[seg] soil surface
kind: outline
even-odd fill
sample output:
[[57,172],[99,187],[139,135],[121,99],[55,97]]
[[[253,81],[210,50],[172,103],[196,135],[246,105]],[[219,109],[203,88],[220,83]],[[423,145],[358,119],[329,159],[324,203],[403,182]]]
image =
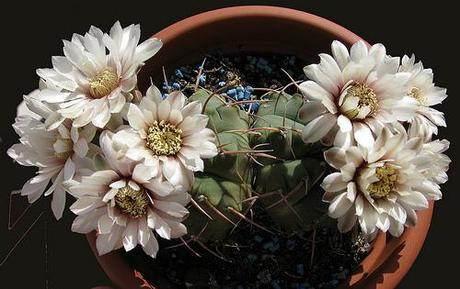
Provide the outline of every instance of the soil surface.
[[[188,242],[189,248],[180,242],[160,240],[160,250],[156,259],[146,256],[140,248],[126,254],[129,261],[153,285],[160,289],[179,288],[208,288],[241,289],[270,288],[279,289],[334,288],[359,266],[361,261],[367,253],[369,245],[360,234],[356,232],[344,234],[339,233],[334,226],[319,228],[310,232],[301,232],[288,234],[284,233],[271,234],[267,232],[242,221],[238,227],[233,231],[225,242],[220,244],[202,244],[192,241]],[[277,228],[260,207],[255,206],[254,221],[278,232]]]

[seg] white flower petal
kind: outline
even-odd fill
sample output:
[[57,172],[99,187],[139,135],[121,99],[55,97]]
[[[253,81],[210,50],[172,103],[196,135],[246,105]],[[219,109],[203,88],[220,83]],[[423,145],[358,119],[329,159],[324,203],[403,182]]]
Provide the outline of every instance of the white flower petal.
[[130,126],[136,130],[145,130],[149,127],[145,120],[143,114],[137,105],[133,104],[130,104],[127,116]]
[[357,219],[357,217],[354,211],[355,210],[350,209],[343,215],[339,218],[338,219],[338,228],[340,232],[344,233],[349,231],[353,228],[356,223]]
[[353,204],[347,197],[346,198],[347,192],[340,194],[333,199],[329,206],[328,212],[330,217],[334,218],[338,218],[341,217],[347,213],[350,208]]
[[66,193],[62,185],[57,185],[53,193],[53,197],[51,203],[51,207],[54,215],[57,220],[60,220],[63,214],[64,208],[65,210],[66,197]]
[[138,224],[136,220],[130,220],[126,228],[124,233],[123,244],[124,247],[127,252],[133,249],[137,246],[138,230]]
[[340,116],[337,119],[337,123],[340,128],[342,132],[350,132],[352,129],[352,124],[350,120],[346,117],[342,115],[338,115]]
[[333,147],[324,152],[324,157],[327,163],[336,169],[339,169],[346,164],[345,151],[342,149],[335,147]]
[[343,181],[342,174],[337,172],[335,172],[325,177],[321,185],[324,190],[328,192],[338,192],[343,190],[347,188],[347,183]]
[[134,170],[132,174],[133,179],[140,183],[145,183],[147,182],[158,174],[158,167],[154,167],[148,166],[144,164],[137,164],[134,168]]
[[331,114],[327,113],[320,116],[308,123],[304,128],[302,134],[302,138],[304,142],[308,143],[312,143],[317,141],[324,137],[336,124],[336,117]]
[[429,207],[428,201],[425,196],[421,193],[416,191],[413,191],[409,194],[400,196],[397,201],[403,204],[403,205],[416,210],[419,210],[427,208]]
[[358,144],[364,147],[369,148],[374,144],[374,138],[372,133],[368,126],[364,124],[358,122],[354,122],[353,125],[354,136]]
[[308,101],[300,108],[299,113],[299,117],[302,121],[307,122],[309,122],[327,111],[326,107],[319,101]]

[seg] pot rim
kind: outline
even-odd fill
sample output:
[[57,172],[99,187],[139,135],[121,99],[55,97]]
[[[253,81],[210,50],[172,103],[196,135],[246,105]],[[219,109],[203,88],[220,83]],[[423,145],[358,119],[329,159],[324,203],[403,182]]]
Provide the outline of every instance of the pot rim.
[[[358,271],[353,273],[339,288],[372,288],[376,289],[395,288],[410,268],[415,260],[422,247],[430,225],[433,211],[433,202],[428,209],[418,212],[419,221],[416,227],[406,229],[402,236],[398,238],[393,238],[381,232],[373,242],[371,251],[361,263]],[[295,22],[321,30],[346,44],[351,45],[362,38],[345,28],[335,23],[321,17],[305,12],[288,8],[270,6],[248,5],[223,8],[201,13],[179,21],[163,29],[152,36],[161,39],[165,44],[188,33],[189,31],[221,21],[233,21],[237,18],[262,17]],[[119,252],[115,251],[102,256],[98,255],[95,242],[97,233],[91,231],[86,237],[101,267],[116,286],[122,289],[129,289],[140,288],[139,282],[134,275],[134,271]],[[395,262],[399,263],[401,267],[391,272]],[[407,242],[411,246],[403,246]]]

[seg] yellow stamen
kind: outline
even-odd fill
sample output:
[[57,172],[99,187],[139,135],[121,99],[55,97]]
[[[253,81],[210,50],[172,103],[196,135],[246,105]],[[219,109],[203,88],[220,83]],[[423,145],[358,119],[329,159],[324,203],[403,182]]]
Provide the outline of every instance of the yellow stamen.
[[138,218],[146,215],[149,203],[149,199],[144,189],[140,187],[140,190],[135,190],[128,185],[124,187],[119,189],[117,193],[114,198],[116,206],[119,210],[128,215],[134,218]]
[[182,144],[182,130],[175,127],[175,125],[166,122],[163,120],[159,122],[156,121],[148,128],[146,141],[146,146],[151,149],[154,155],[161,156],[167,156],[176,155],[180,151]]
[[67,148],[70,150],[62,152],[56,152],[55,150],[54,155],[55,157],[61,160],[66,160],[72,155],[72,151],[73,143],[71,139],[63,138],[58,136],[56,139],[56,142],[60,141],[64,143]]
[[379,181],[373,183],[368,186],[367,190],[373,199],[379,199],[387,197],[391,192],[393,192],[397,182],[398,177],[398,173],[396,169],[392,166],[385,164],[385,165],[376,169],[376,174]]
[[96,98],[100,98],[105,96],[111,93],[119,84],[119,78],[117,74],[113,69],[108,67],[99,72],[93,77],[89,81],[91,97]]
[[362,117],[358,117],[360,110],[364,107],[369,107],[370,111],[365,117],[370,117],[374,116],[377,112],[379,107],[377,98],[374,90],[365,84],[361,83],[353,83],[347,88],[345,92],[346,94],[344,98],[344,103],[348,97],[355,97],[359,98],[359,100],[357,108],[341,112],[350,119],[360,118]]
[[412,97],[417,100],[420,104],[424,104],[426,97],[421,89],[417,87],[412,87],[408,94],[408,95]]

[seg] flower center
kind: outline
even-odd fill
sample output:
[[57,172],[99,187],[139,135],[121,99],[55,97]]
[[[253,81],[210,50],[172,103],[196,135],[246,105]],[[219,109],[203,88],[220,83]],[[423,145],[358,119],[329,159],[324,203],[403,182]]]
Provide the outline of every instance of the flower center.
[[140,188],[140,190],[135,190],[128,185],[125,186],[125,187],[118,189],[118,191],[114,198],[116,206],[124,213],[129,215],[134,218],[138,218],[146,215],[149,202],[149,198],[148,198],[147,194],[143,188]]
[[119,78],[115,71],[111,68],[108,67],[97,73],[97,74],[89,80],[90,90],[92,97],[96,98],[100,98],[105,96],[112,92],[119,84]]
[[377,98],[374,90],[365,84],[361,83],[353,83],[346,88],[341,97],[342,99],[342,103],[340,107],[342,113],[350,119],[363,119],[367,117],[371,117],[375,115],[379,107]]
[[71,152],[69,151],[65,151],[67,152],[59,152],[61,153],[55,152],[54,154],[56,158],[62,160],[66,160],[71,156]]
[[151,149],[154,155],[161,156],[168,156],[177,154],[181,148],[182,142],[182,130],[175,127],[175,125],[166,122],[163,120],[158,123],[156,120],[148,129],[146,141],[146,146]]
[[379,180],[371,184],[367,188],[367,190],[373,199],[378,199],[387,197],[394,189],[396,185],[397,179],[398,178],[397,171],[394,167],[385,164],[385,165],[376,169],[376,175]]
[[67,148],[67,149],[68,150],[59,152],[55,149],[54,156],[58,159],[62,160],[66,160],[72,155],[72,151],[73,143],[71,139],[61,138],[63,137],[57,137],[56,139],[56,143],[60,142],[61,144]]
[[421,89],[417,87],[412,87],[408,94],[410,96],[417,100],[420,104],[424,104],[426,98]]

